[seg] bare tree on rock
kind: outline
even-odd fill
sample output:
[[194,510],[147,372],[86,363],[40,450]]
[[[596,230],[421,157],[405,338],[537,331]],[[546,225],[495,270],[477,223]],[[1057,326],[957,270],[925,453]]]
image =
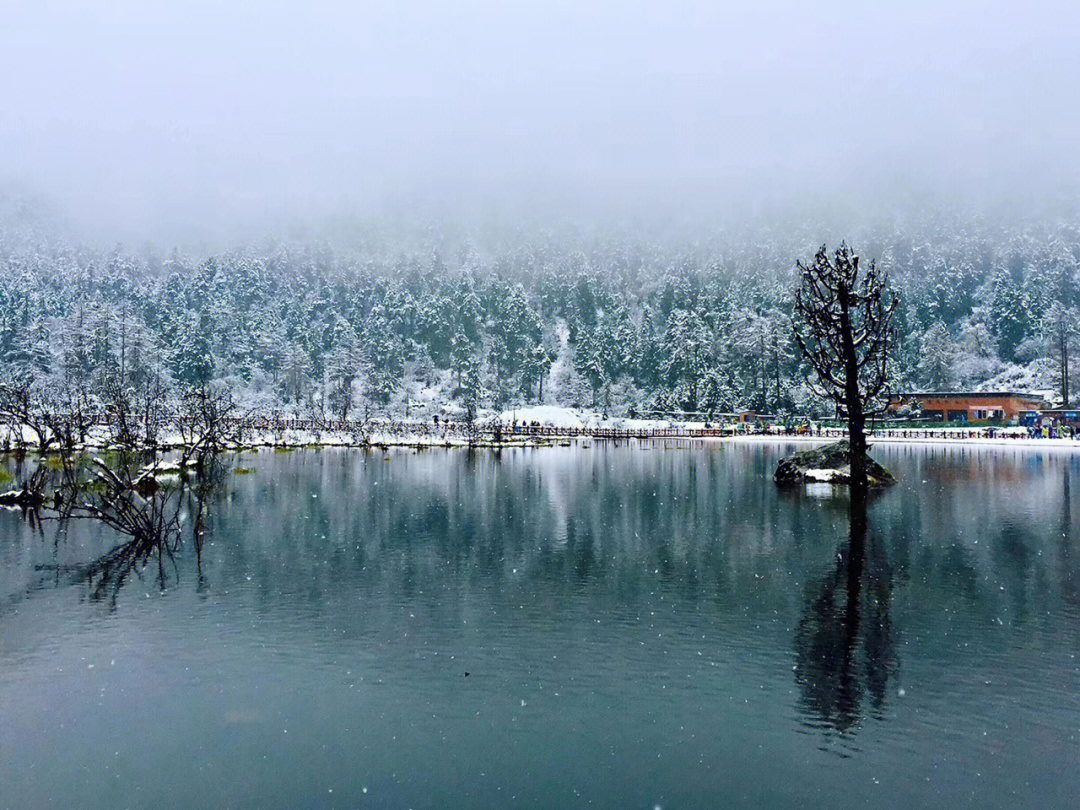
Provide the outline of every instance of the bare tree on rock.
[[865,429],[867,417],[883,411],[887,401],[890,376],[888,367],[890,342],[892,338],[890,323],[898,302],[888,291],[887,278],[877,270],[873,261],[865,267],[845,242],[831,256],[823,245],[809,264],[796,262],[801,278],[795,293],[794,337],[813,373],[807,379],[814,392],[835,403],[841,415],[848,422],[851,457],[850,475],[852,488],[864,492],[868,485],[866,461],[867,443]]

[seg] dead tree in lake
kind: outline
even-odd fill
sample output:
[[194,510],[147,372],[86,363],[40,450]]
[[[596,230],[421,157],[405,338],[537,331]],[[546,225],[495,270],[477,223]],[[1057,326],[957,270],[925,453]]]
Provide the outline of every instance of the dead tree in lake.
[[9,443],[14,440],[16,449],[25,449],[25,435],[28,430],[34,437],[37,449],[43,453],[56,449],[69,454],[85,441],[94,422],[94,399],[84,390],[27,379],[12,379],[0,384],[0,422],[7,426]]
[[86,391],[77,388],[56,386],[46,390],[43,416],[44,422],[61,452],[71,454],[85,442],[95,421],[95,401]]
[[228,388],[220,387],[203,386],[186,391],[181,398],[181,415],[177,421],[183,445],[181,467],[193,462],[200,468],[205,465],[206,459],[230,443],[239,442],[242,438],[246,415],[241,415],[237,404]]
[[840,414],[848,423],[851,455],[850,478],[853,491],[865,492],[867,488],[867,443],[865,429],[867,417],[883,411],[887,401],[889,382],[889,346],[891,339],[891,320],[898,302],[888,291],[886,277],[878,272],[873,260],[864,268],[845,242],[830,256],[823,244],[810,264],[796,263],[801,277],[795,295],[794,337],[812,371],[807,381],[815,393],[834,402]]

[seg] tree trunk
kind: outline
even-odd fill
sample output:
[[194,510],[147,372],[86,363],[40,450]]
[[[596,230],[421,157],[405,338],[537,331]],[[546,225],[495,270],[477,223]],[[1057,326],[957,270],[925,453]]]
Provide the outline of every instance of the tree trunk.
[[1068,409],[1070,400],[1069,369],[1069,355],[1067,337],[1063,334],[1061,347],[1062,351],[1063,407]]
[[779,404],[781,401],[781,385],[780,362],[778,353],[774,352],[774,369],[776,388],[776,396],[774,404],[774,414],[779,408]]
[[764,341],[762,340],[759,345],[759,370],[760,394],[759,413],[764,413],[767,408],[766,402],[767,396],[766,388],[767,384],[767,376],[764,346]]
[[849,416],[849,436],[851,456],[851,487],[860,492],[864,492],[868,489],[867,468],[866,470],[867,441],[865,431],[865,418],[859,402],[857,412],[851,412]]
[[861,496],[868,488],[866,465],[867,444],[865,432],[865,417],[861,393],[859,387],[859,368],[850,315],[849,291],[844,287],[839,290],[842,348],[845,377],[845,402],[848,418],[850,453],[850,473],[853,496]]

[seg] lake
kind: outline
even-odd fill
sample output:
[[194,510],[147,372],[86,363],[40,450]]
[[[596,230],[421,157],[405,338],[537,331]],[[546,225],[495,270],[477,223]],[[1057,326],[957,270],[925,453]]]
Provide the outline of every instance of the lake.
[[865,545],[851,549],[847,497],[826,487],[807,493],[779,492],[769,478],[787,443],[670,443],[473,452],[316,450],[248,453],[229,461],[252,471],[229,476],[207,504],[201,537],[128,572],[86,566],[124,541],[109,528],[90,522],[32,524],[17,512],[0,511],[0,807],[529,808],[895,807],[1076,808],[1080,797],[1080,452],[883,445],[874,452],[901,480],[868,507]]

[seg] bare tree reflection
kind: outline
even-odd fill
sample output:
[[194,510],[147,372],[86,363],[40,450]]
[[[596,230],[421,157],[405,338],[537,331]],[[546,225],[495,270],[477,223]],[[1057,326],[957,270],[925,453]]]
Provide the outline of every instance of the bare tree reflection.
[[114,607],[121,589],[132,576],[144,579],[147,568],[151,569],[154,582],[161,590],[180,575],[175,554],[189,538],[194,552],[199,589],[205,588],[201,556],[206,528],[205,514],[209,498],[223,481],[223,469],[220,464],[209,463],[168,486],[146,486],[146,478],[128,458],[114,465],[93,459],[93,487],[80,480],[77,463],[65,464],[57,490],[61,494],[54,519],[63,523],[75,519],[91,520],[106,525],[127,539],[104,554],[88,562],[74,565],[41,566],[38,570],[54,570],[57,574],[89,585],[91,599],[105,601]]
[[850,533],[847,544],[838,551],[834,570],[812,593],[796,632],[796,682],[800,688],[802,708],[815,724],[843,733],[853,730],[863,718],[863,703],[868,701],[873,713],[880,714],[885,704],[889,680],[896,668],[896,649],[890,613],[892,580],[884,555],[878,544],[867,544],[867,496],[853,492],[850,514]]

